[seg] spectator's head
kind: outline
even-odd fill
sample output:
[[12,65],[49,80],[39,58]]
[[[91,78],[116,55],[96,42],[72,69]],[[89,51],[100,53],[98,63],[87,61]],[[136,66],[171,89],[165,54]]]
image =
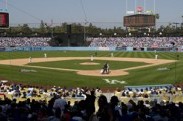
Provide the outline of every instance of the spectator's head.
[[106,96],[102,95],[101,94],[98,100],[98,104],[99,108],[105,106],[107,104],[107,100]]
[[117,105],[119,101],[118,97],[116,96],[112,96],[110,102],[112,105]]

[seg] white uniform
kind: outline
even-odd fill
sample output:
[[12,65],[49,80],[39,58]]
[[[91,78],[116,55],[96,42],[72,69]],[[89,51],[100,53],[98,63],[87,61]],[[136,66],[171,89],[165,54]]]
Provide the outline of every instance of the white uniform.
[[93,61],[93,55],[91,55],[91,61]]
[[156,61],[158,59],[158,55],[156,53],[155,57]]
[[47,58],[47,54],[45,53],[44,52],[44,57]]
[[111,53],[111,57],[113,57],[113,53]]
[[32,61],[32,58],[30,56],[29,58],[29,63],[33,62]]

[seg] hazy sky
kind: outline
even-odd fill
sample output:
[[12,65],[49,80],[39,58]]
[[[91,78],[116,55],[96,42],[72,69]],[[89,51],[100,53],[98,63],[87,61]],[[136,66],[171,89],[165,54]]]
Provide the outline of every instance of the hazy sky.
[[[135,9],[135,2],[137,6],[139,6],[145,7],[145,10],[153,10],[154,8],[153,4],[155,0],[128,0],[127,9],[126,6],[126,0],[7,0],[7,8],[10,15],[10,24],[21,23],[40,23],[40,19],[46,22],[50,22],[52,19],[54,23],[71,22],[82,22],[86,19],[90,22],[122,22],[124,16],[126,12],[126,10],[130,10],[130,11]],[[156,0],[155,3],[155,7],[156,13],[160,14],[160,18],[157,22],[182,22],[183,20],[182,15],[183,17],[183,0]],[[3,8],[5,6],[2,1],[6,1],[4,0],[0,0],[0,8]],[[144,2],[145,2],[145,6],[144,6]]]

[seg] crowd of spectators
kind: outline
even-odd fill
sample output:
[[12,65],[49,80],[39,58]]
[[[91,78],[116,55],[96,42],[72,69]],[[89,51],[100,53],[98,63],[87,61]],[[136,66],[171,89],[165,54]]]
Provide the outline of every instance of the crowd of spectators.
[[[63,88],[54,86],[50,88],[46,88],[34,86],[24,86],[20,84],[9,84],[3,81],[3,83],[0,83],[0,121],[58,121],[62,120],[60,118],[65,121],[69,121],[72,119],[82,119],[77,115],[80,115],[81,107],[83,108],[87,106],[88,110],[87,109],[87,113],[91,115],[95,110],[93,105],[87,105],[95,102],[95,98],[96,94],[100,95],[102,93],[100,89],[98,88],[94,89],[90,89],[85,87],[81,88]],[[85,116],[84,120],[88,120],[89,116]],[[72,98],[73,99],[75,99],[73,104]],[[92,107],[92,111],[90,110]],[[85,102],[88,101],[87,103]]]
[[98,37],[94,38],[87,38],[87,41],[90,42],[91,42],[89,46],[92,47],[129,47],[142,48],[146,47],[151,48],[172,48],[174,46],[178,47],[179,46],[183,46],[183,37],[124,37]]
[[49,43],[48,42],[52,39],[48,37],[0,37],[0,47],[17,47],[32,46],[49,46]]
[[[183,121],[183,100],[178,101],[180,102],[175,102],[169,98],[168,100],[163,100],[161,97],[158,102],[157,98],[152,98],[157,96],[162,97],[167,94],[170,98],[176,95],[183,97],[182,92],[183,92],[181,87],[166,87],[160,88],[138,89],[133,89],[129,88],[121,90],[117,89],[110,98],[110,100],[107,100],[107,95],[99,88],[89,88],[85,87],[81,88],[63,88],[54,86],[50,88],[31,86],[25,86],[20,84],[16,84],[0,83],[0,121]],[[126,101],[124,100],[124,96],[129,99]],[[141,98],[137,100],[140,96]]]
[[[92,38],[86,38],[86,41],[91,43],[88,45],[91,47],[129,47],[142,48],[146,47],[151,48],[172,48],[173,46],[180,47],[178,46],[183,46],[183,37],[98,37]],[[16,47],[35,46],[49,46],[49,44],[48,42],[52,39],[49,37],[0,37],[0,47]]]
[[128,88],[121,91],[115,91],[115,95],[118,96],[118,97],[123,99],[124,102],[126,98],[126,102],[130,100],[131,99],[133,99],[135,101],[141,100],[148,101],[148,102],[156,100],[159,103],[169,102],[173,102],[178,103],[179,101],[183,101],[183,95],[182,88],[179,86],[166,86],[162,87],[161,85],[160,87],[156,86],[158,87],[142,88]]

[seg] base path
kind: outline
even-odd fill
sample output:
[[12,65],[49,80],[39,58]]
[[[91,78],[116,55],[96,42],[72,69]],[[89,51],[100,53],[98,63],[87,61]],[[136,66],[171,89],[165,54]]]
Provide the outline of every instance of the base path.
[[[129,70],[137,69],[154,66],[158,65],[172,63],[176,61],[174,60],[157,59],[139,58],[128,58],[110,57],[95,57],[94,60],[98,60],[115,61],[122,61],[137,62],[141,62],[148,63],[148,65],[139,66],[122,69],[114,70],[109,70],[112,72],[108,74],[102,74],[101,75],[100,70],[85,70],[71,69],[59,68],[47,67],[37,66],[33,66],[25,65],[29,63],[29,59],[18,59],[4,60],[0,60],[0,64],[9,65],[20,66],[27,67],[42,68],[56,70],[73,71],[80,75],[95,76],[116,76],[127,75]],[[32,62],[30,63],[39,62],[49,62],[54,61],[71,60],[88,60],[85,64],[85,65],[90,64],[90,57],[55,57],[53,58],[32,58]],[[93,60],[92,64],[96,64],[94,62]],[[81,64],[83,64],[82,62]]]

